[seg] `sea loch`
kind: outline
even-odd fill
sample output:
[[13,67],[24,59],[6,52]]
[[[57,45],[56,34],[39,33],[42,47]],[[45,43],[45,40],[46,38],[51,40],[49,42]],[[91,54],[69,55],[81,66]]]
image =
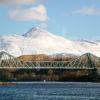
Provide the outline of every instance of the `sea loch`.
[[40,83],[42,82],[37,83],[39,82],[35,82],[33,83],[19,83],[18,85],[8,86],[0,86],[0,100],[100,100],[100,83],[91,83],[87,82],[89,83],[71,82],[66,83],[60,82],[44,82]]

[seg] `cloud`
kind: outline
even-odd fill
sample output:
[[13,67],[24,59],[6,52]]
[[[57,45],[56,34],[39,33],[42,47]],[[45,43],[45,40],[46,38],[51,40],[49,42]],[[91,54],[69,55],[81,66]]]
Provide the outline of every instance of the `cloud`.
[[48,29],[48,24],[46,23],[42,23],[37,27],[39,27],[43,29]]
[[13,10],[12,9],[9,13],[9,17],[12,19],[20,21],[26,21],[33,20],[46,21],[48,18],[46,9],[44,5],[38,5],[37,7],[27,8],[28,9],[24,8],[17,8]]
[[0,4],[8,4],[6,5],[11,4],[30,4],[35,3],[36,0],[0,0]]
[[73,12],[76,13],[88,15],[100,15],[100,9],[99,9],[95,7],[84,7],[80,9],[79,9]]

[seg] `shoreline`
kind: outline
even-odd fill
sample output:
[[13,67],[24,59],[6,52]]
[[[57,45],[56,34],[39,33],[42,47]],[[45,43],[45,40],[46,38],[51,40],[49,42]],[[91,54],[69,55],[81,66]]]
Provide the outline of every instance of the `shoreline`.
[[49,84],[47,85],[52,84],[52,85],[55,84],[60,84],[58,85],[62,84],[66,84],[66,85],[70,83],[71,84],[78,84],[76,83],[81,84],[100,84],[100,82],[71,82],[65,81],[67,82],[63,82],[49,81],[45,81],[47,82],[42,81],[38,82],[39,81],[35,81],[33,82],[0,82],[0,86],[8,86],[17,85],[21,85],[25,84],[23,85],[27,84],[25,85],[30,84],[30,85],[33,84],[38,84],[36,85],[41,84]]
[[16,85],[16,83],[12,82],[0,82],[0,86],[5,86]]

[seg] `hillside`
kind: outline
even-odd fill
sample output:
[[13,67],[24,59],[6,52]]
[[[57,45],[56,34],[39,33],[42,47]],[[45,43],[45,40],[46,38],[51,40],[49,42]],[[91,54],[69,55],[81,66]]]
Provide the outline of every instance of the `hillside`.
[[23,55],[31,55],[42,54],[46,54],[50,55],[60,53],[65,53],[74,55],[79,56],[85,53],[89,52],[99,57],[100,57],[100,42],[98,41],[84,40],[86,39],[82,40],[71,40],[67,38],[57,35],[53,33],[51,33],[39,27],[34,27],[32,28],[27,32],[21,35],[15,35],[3,36],[5,35],[0,36],[0,51],[4,51],[12,55],[17,57]]
[[50,55],[42,54],[39,54],[35,55],[23,55],[16,58],[24,62],[37,61],[71,61],[75,59],[76,58],[78,57],[76,56],[66,56],[68,55],[64,56],[57,54],[59,55]]
[[51,61],[53,59],[49,56],[44,54],[39,54],[35,55],[23,55],[19,57],[16,58],[24,62],[35,61]]

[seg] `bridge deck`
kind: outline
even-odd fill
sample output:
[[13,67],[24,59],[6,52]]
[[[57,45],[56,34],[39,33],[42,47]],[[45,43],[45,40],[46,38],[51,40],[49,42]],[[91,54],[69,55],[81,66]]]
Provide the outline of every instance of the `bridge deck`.
[[77,69],[81,70],[81,69],[85,70],[83,69],[90,70],[94,69],[96,68],[91,68],[83,67],[85,68],[80,68],[76,67],[78,68],[72,67],[0,67],[0,69],[66,69],[70,70],[71,69],[72,70]]

